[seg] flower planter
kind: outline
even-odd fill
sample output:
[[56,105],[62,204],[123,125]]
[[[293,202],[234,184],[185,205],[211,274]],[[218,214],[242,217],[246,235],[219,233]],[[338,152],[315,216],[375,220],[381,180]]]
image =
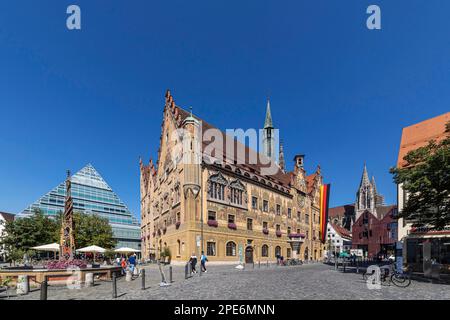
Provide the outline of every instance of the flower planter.
[[263,229],[262,232],[266,235],[270,234],[269,233],[269,230],[267,229]]
[[234,223],[228,223],[228,228],[234,230],[238,229],[237,228],[236,224]]
[[213,227],[218,227],[218,222],[215,220],[208,220],[207,222],[208,226]]
[[282,236],[282,232],[280,231],[276,231],[276,235],[277,237],[281,237]]
[[305,234],[299,233],[291,233],[287,236],[290,238],[305,238]]

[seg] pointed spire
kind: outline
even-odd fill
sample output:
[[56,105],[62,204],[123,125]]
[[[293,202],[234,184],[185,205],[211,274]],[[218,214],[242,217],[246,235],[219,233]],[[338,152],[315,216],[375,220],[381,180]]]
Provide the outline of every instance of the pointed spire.
[[372,176],[372,178],[371,182],[374,192],[374,194],[377,194],[377,192],[375,180],[374,176]]
[[265,120],[264,129],[269,128],[273,128],[272,117],[271,118],[270,101],[268,97],[267,101],[266,114]]
[[361,180],[360,187],[363,186],[369,185],[370,184],[370,180],[369,180],[366,164],[365,162],[364,165],[363,174]]
[[285,165],[284,154],[283,145],[283,141],[280,141],[279,152],[279,166],[280,168],[284,173],[285,169]]

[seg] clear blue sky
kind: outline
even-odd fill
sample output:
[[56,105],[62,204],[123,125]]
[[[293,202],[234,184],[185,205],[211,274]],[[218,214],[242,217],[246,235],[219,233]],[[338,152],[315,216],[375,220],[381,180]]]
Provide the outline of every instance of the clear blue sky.
[[[14,0],[0,3],[0,210],[17,213],[62,181],[67,168],[76,171],[91,162],[136,216],[139,214],[139,156],[156,158],[159,140],[165,89],[170,88],[178,105],[193,107],[196,114],[220,128],[259,128],[263,125],[266,95],[270,92],[273,120],[284,142],[289,170],[295,153],[304,153],[309,173],[320,163],[326,181],[332,184],[331,206],[353,202],[365,161],[370,175],[375,175],[379,189],[389,203],[395,202],[396,190],[388,171],[396,162],[402,127],[447,112],[450,104],[450,2],[414,0],[404,1],[359,0],[226,1],[70,0]],[[370,31],[365,27],[366,9],[369,4],[379,4],[382,11],[382,31]],[[82,11],[82,31],[66,30],[66,9],[69,4],[79,4]]]

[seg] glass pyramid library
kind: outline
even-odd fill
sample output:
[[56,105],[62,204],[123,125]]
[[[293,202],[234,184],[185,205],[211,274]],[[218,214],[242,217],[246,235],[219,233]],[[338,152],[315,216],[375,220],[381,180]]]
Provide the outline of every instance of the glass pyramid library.
[[[117,247],[129,247],[140,250],[140,224],[106,182],[90,163],[71,177],[72,187],[72,194],[74,205],[74,211],[82,212],[88,214],[97,214],[108,219],[113,231],[115,239],[117,240]],[[24,217],[33,214],[35,209],[39,209],[45,214],[51,216],[55,216],[60,212],[64,212],[65,188],[65,180],[59,184],[59,185],[30,206],[17,216]]]

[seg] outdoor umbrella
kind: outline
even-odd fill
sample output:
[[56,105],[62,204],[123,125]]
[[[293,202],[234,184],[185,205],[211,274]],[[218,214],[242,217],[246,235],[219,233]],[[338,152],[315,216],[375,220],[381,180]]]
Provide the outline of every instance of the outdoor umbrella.
[[90,253],[94,253],[94,263],[95,261],[95,253],[103,253],[107,250],[105,249],[95,245],[93,245],[91,246],[85,247],[77,250],[75,250],[79,252]]
[[113,250],[118,253],[129,253],[140,252],[140,250],[133,249],[133,248],[126,247],[123,247]]
[[50,244],[42,245],[40,246],[32,247],[32,249],[41,251],[45,251],[54,252],[54,258],[56,258],[56,252],[59,252],[60,248],[60,245],[56,243],[52,243]]

